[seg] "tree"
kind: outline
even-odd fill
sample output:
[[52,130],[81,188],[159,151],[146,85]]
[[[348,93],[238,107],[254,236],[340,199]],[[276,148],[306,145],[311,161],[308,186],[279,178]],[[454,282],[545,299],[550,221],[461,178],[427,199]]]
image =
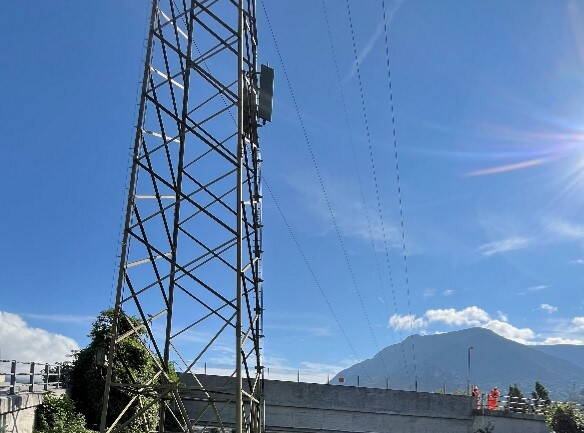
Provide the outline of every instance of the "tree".
[[521,411],[523,407],[523,395],[517,384],[509,386],[508,397],[509,395],[509,409],[513,411]]
[[[104,390],[107,367],[107,356],[114,317],[114,310],[106,310],[97,317],[88,336],[92,339],[89,345],[75,354],[69,376],[72,397],[78,410],[85,416],[88,426],[97,429],[100,422],[102,403],[101,394]],[[119,342],[116,347],[116,354],[112,370],[112,381],[119,383],[144,383],[153,378],[158,370],[157,366],[152,356],[140,340],[146,331],[140,327],[142,322],[137,318],[121,315],[118,325],[118,336],[134,329],[138,331]],[[157,429],[159,405],[147,396],[141,396],[138,403],[147,409],[124,429],[124,433],[140,433]],[[111,390],[108,408],[108,423],[112,422],[134,396],[128,391],[117,388]],[[129,419],[137,412],[130,410],[121,418],[121,424]],[[178,381],[173,369],[171,376],[173,381]],[[153,385],[160,384],[160,381],[154,381]]]
[[538,400],[542,401],[545,405],[549,405],[550,403],[549,393],[545,387],[545,386],[540,383],[541,382],[536,381],[534,390],[532,393],[532,398]]
[[546,422],[551,429],[556,433],[584,433],[584,413],[576,408],[575,404],[569,403],[556,403],[551,405],[546,412]]
[[509,397],[514,397],[517,399],[522,399],[523,397],[523,395],[520,389],[517,384],[516,384],[509,386],[509,394],[508,392]]
[[89,433],[85,426],[85,418],[75,410],[75,406],[72,400],[66,395],[57,396],[49,392],[45,397],[42,404],[36,409],[36,433]]

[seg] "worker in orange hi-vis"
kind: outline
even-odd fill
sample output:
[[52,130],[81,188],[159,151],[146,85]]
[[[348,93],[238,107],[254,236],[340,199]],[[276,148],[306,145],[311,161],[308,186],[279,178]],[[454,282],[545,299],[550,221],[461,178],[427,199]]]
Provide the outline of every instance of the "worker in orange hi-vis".
[[476,409],[478,409],[480,405],[480,393],[479,389],[475,384],[472,389],[471,395],[473,399],[473,407]]
[[494,392],[495,408],[497,408],[499,403],[500,395],[501,395],[500,392],[497,387],[494,387]]
[[500,392],[497,387],[494,387],[491,391],[488,397],[488,409],[495,410],[497,409],[500,396]]

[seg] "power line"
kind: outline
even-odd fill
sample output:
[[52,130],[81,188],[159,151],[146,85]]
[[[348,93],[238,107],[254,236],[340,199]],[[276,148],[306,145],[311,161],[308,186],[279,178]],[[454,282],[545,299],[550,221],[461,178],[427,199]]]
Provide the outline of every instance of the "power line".
[[[351,9],[349,0],[346,0],[346,8],[351,37],[353,55],[360,95],[361,109],[366,135],[371,173],[375,191],[377,212],[381,228],[384,248],[386,266],[392,294],[392,298],[395,314],[397,314],[397,303],[391,263],[389,252],[388,237],[386,231],[381,197],[373,148],[371,134],[367,112],[364,88],[362,80],[360,64],[357,51],[356,34],[353,22]],[[403,349],[403,345],[399,344],[402,349],[402,354],[404,365],[407,365]]]
[[267,189],[271,198],[275,204],[276,208],[286,227],[289,235],[296,247],[303,261],[311,276],[315,286],[317,287],[323,298],[328,308],[343,336],[349,348],[355,357],[355,358],[360,359],[354,346],[350,340],[336,313],[317,276],[315,271],[303,249],[293,229],[281,207],[278,199],[266,180],[264,175],[263,182]]
[[330,215],[332,224],[344,258],[350,277],[354,291],[359,301],[362,311],[367,323],[371,337],[376,347],[379,347],[362,295],[359,289],[354,271],[342,237],[339,229],[334,210],[327,191],[316,156],[313,149],[310,137],[306,128],[300,108],[290,79],[285,64],[283,57],[264,2],[260,1],[273,42],[275,50],[280,62],[282,70],[302,132],[307,149],[309,153],[326,206]]
[[[335,48],[334,41],[332,35],[330,22],[326,5],[326,0],[322,0],[322,4],[323,14],[326,26],[332,60],[339,90],[345,123],[347,130],[349,139],[347,140],[353,157],[353,161],[357,161],[358,157],[353,140],[353,130],[348,111],[345,94],[343,90],[342,81]],[[377,255],[375,253],[375,246],[371,220],[367,204],[365,197],[363,183],[360,171],[357,164],[352,164],[357,180],[360,197],[366,222],[369,239],[377,275],[379,280],[379,286],[381,290],[383,286]],[[384,302],[386,313],[389,314],[389,310]],[[383,294],[382,290],[379,291]]]
[[[352,139],[353,135],[352,125],[349,117],[345,95],[343,89],[341,76],[336,54],[336,51],[333,38],[325,0],[322,0],[322,8],[328,36],[330,49],[336,77],[341,98],[344,117],[349,136],[349,142],[355,163],[353,165],[358,184],[361,201],[363,205],[372,253],[373,254],[375,267],[382,293],[384,284],[382,280],[380,267],[375,250],[375,244],[373,238],[373,232],[368,209],[365,197],[362,179],[356,161],[358,161],[357,153],[355,149],[355,145]],[[404,348],[400,345],[405,370],[407,369]],[[380,357],[387,374],[389,372],[384,357]],[[384,306],[387,316],[389,316],[389,310],[384,301]]]
[[[407,257],[405,235],[405,223],[401,185],[397,140],[397,132],[395,106],[393,95],[391,68],[389,46],[389,33],[387,23],[387,16],[385,0],[381,0],[382,12],[383,16],[386,63],[391,118],[392,124],[392,132],[395,166],[397,194],[399,209],[402,246],[402,252],[404,268],[405,284],[407,293],[408,313],[412,318],[411,300]],[[415,345],[413,333],[413,319],[411,322],[411,329],[412,335],[411,342],[415,382],[417,390],[417,371]]]

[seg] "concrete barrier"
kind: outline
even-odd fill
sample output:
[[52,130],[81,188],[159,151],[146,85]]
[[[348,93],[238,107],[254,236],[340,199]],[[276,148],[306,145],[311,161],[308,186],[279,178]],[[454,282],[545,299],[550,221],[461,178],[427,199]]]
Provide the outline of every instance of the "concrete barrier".
[[[495,412],[490,414],[480,411],[473,411],[471,397],[456,395],[314,384],[265,380],[266,432],[294,433],[473,433],[491,423],[494,427],[494,433],[549,433],[542,416],[536,415]],[[231,427],[234,417],[233,405],[228,396],[234,389],[234,379],[218,376],[197,375],[207,388],[216,391],[218,397],[216,407],[226,427]],[[214,420],[215,416],[212,409],[197,401],[189,401],[186,406],[191,417],[198,418],[204,423]],[[188,387],[197,388],[192,376],[185,375],[182,380]],[[185,395],[195,398],[201,394],[194,391],[187,391]]]
[[[22,393],[15,395],[0,395],[0,432],[5,433],[32,433],[34,428],[35,420],[35,413],[36,409],[44,400],[45,393]],[[58,390],[54,393],[64,393],[64,390]]]

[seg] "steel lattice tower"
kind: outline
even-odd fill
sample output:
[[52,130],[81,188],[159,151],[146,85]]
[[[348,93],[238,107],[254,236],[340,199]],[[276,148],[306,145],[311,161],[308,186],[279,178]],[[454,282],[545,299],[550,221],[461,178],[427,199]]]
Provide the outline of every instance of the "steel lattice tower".
[[[230,431],[255,433],[263,431],[263,376],[261,350],[263,303],[261,267],[262,245],[260,148],[257,134],[259,119],[270,120],[272,72],[265,66],[267,87],[262,83],[265,78],[257,69],[257,41],[255,0],[153,0],[136,131],[117,284],[113,328],[105,361],[107,372],[100,427],[100,433],[118,432],[145,414],[149,407],[143,400],[155,401],[159,408],[158,432],[163,432],[170,416],[180,432],[202,432],[213,426],[223,432]],[[135,378],[129,383],[120,383],[113,367],[120,358],[118,350],[126,338],[137,338],[154,360],[157,369],[149,378]],[[218,351],[229,356],[230,369],[221,385],[196,372],[204,360]],[[129,402],[123,407],[108,405],[112,393],[126,393]],[[174,369],[188,373],[179,385],[169,379]],[[141,325],[128,328],[129,316],[140,317]],[[262,112],[268,95],[268,114]]]

